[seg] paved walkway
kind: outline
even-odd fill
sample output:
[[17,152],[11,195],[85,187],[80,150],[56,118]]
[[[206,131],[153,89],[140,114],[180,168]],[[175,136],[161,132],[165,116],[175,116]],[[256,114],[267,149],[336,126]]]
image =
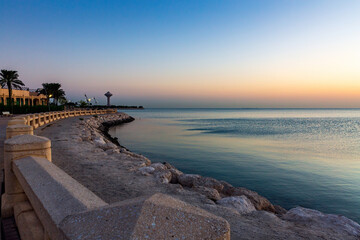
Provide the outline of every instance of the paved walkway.
[[[8,120],[12,119],[10,118],[0,118],[0,184],[2,184],[3,178],[3,171],[4,153],[4,141],[6,137],[6,128]],[[0,240],[1,240],[1,233],[0,235]],[[0,190],[1,192],[1,188],[0,186]],[[0,220],[1,222],[1,217]]]
[[0,154],[0,166],[1,170],[0,173],[0,177],[1,181],[3,179],[3,175],[2,171],[3,167],[4,156],[3,152],[4,142],[6,135],[6,128],[8,120],[12,119],[10,118],[0,118]]

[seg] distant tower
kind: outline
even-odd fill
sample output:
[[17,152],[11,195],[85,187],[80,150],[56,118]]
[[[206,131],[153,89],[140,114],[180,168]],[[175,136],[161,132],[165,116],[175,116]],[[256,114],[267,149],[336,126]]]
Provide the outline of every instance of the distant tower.
[[104,94],[107,98],[107,106],[110,106],[110,98],[112,95],[109,91],[108,92]]

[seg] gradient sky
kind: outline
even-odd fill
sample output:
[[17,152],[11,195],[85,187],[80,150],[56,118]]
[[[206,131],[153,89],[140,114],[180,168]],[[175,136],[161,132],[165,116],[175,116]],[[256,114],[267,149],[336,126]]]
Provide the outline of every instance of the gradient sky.
[[105,103],[104,93],[109,90],[113,93],[112,104],[143,105],[147,107],[360,107],[360,1],[299,0],[199,1],[168,0],[160,1],[114,1],[64,0],[58,1],[0,0],[0,68],[19,70],[20,78],[31,88],[37,88],[44,82],[60,82],[72,102],[83,99],[84,93]]

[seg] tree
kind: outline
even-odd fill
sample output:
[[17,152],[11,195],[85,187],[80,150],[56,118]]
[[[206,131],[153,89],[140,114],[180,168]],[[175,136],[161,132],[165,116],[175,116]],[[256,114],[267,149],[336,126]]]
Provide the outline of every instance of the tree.
[[65,94],[64,90],[60,88],[61,86],[61,84],[57,84],[59,85],[54,85],[53,93],[53,97],[55,100],[55,104],[58,105],[59,100],[66,100],[65,95]]
[[19,75],[18,75],[17,71],[9,70],[2,69],[0,73],[0,84],[3,89],[6,85],[7,86],[9,94],[10,103],[11,107],[11,111],[13,112],[13,108],[12,93],[13,88],[16,89],[21,89],[21,87],[25,85],[24,84],[21,80],[18,79]]
[[82,108],[89,106],[89,103],[84,101],[85,100],[80,100],[78,103],[78,105]]
[[63,89],[61,89],[61,84],[59,83],[44,83],[42,84],[43,88],[42,89],[38,89],[37,91],[39,94],[43,94],[46,95],[48,104],[49,106],[49,102],[50,98],[53,98],[56,105],[58,104],[59,99],[61,99],[65,98],[65,93]]

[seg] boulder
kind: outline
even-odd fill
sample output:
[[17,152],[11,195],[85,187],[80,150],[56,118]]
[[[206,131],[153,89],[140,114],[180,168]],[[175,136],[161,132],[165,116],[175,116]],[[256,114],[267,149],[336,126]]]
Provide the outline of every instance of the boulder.
[[221,199],[221,197],[219,193],[216,189],[212,188],[205,187],[203,186],[194,186],[192,189],[197,192],[201,194],[214,201],[217,201]]
[[148,175],[152,174],[155,170],[155,168],[151,167],[142,167],[138,169],[142,175],[148,176]]
[[224,181],[220,181],[220,182],[223,186],[223,189],[221,190],[221,194],[228,196],[231,196],[235,190],[235,187],[234,187],[230,184]]
[[170,171],[171,170],[158,171],[157,172],[155,168],[155,174],[154,174],[157,179],[160,180],[161,183],[169,183],[171,181],[172,175]]
[[255,192],[242,187],[238,187],[234,189],[231,195],[232,196],[239,196],[244,195],[250,200],[257,210],[263,210],[273,212],[275,213],[276,212],[274,207],[269,200]]
[[167,168],[164,164],[160,163],[153,163],[149,166],[153,167],[156,171],[160,171],[168,169]]
[[120,153],[120,150],[118,149],[109,149],[105,151],[108,155],[116,154]]
[[164,162],[163,165],[172,173],[172,177],[170,183],[175,184],[179,183],[178,178],[179,176],[183,174],[184,173],[180,171],[170,164],[166,162]]
[[118,148],[115,144],[111,142],[107,142],[107,143],[102,146],[102,147],[104,150],[113,149],[117,149]]
[[357,223],[343,216],[332,214],[325,214],[319,211],[311,209],[300,207],[290,209],[284,216],[283,214],[283,219],[294,222],[303,224],[309,227],[318,227],[321,229],[329,229],[329,231],[340,234],[340,235],[344,235],[344,240],[346,235],[357,237],[360,239],[360,225]]
[[178,181],[182,186],[186,187],[190,187],[190,188],[194,186],[195,181],[200,178],[201,178],[201,176],[196,174],[183,174],[179,176],[178,177]]
[[282,207],[278,205],[274,205],[275,211],[276,214],[281,215],[282,215],[287,213],[287,210]]
[[97,147],[104,147],[102,146],[106,145],[106,143],[102,137],[97,137],[93,140],[95,144]]
[[216,203],[222,206],[227,207],[233,208],[237,210],[240,214],[244,214],[249,213],[256,210],[254,206],[251,202],[246,196],[243,195],[241,196],[227,197],[217,201]]
[[194,185],[197,186],[202,186],[204,187],[216,189],[219,192],[221,192],[223,188],[223,185],[217,180],[213,178],[209,177],[202,177],[200,178],[199,178],[194,181]]
[[174,168],[175,169],[170,169],[168,170],[172,173],[172,177],[170,183],[175,184],[179,183],[178,178],[181,174],[182,175],[184,174],[180,171]]

